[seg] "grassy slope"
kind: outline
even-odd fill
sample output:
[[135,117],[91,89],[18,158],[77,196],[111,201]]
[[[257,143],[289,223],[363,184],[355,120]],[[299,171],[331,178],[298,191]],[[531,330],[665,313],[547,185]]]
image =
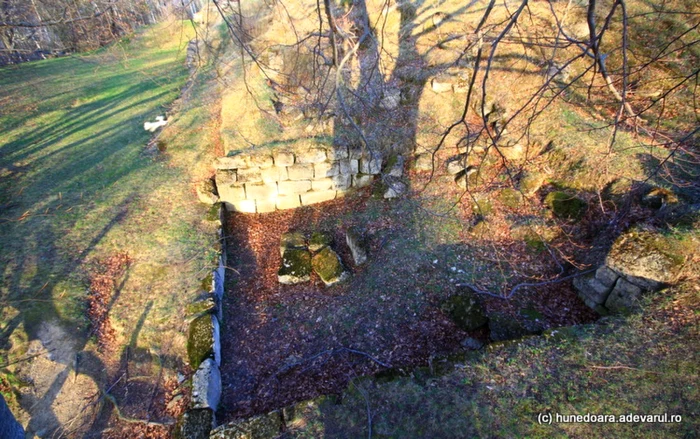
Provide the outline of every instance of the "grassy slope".
[[[561,329],[548,336],[530,338],[518,343],[497,346],[471,354],[446,367],[450,372],[432,375],[428,370],[415,370],[411,376],[391,380],[371,379],[357,380],[342,396],[342,404],[331,398],[323,398],[305,408],[290,430],[290,437],[367,437],[369,411],[372,415],[373,437],[391,438],[512,437],[696,437],[700,432],[697,418],[700,413],[700,388],[697,314],[698,290],[690,287],[660,293],[648,307],[645,315],[605,319],[595,324]],[[650,424],[553,423],[549,425],[539,424],[536,417],[540,413],[581,414],[674,414],[683,416],[682,423]]]
[[[133,261],[111,305],[110,317],[117,332],[117,343],[150,350],[156,355],[170,352],[175,361],[183,351],[184,321],[177,316],[206,273],[215,234],[211,225],[201,222],[205,212],[195,201],[191,183],[208,172],[200,163],[210,163],[209,110],[202,88],[196,83],[182,114],[175,115],[161,137],[168,150],[164,153],[148,153],[145,148],[151,134],[143,130],[143,123],[165,113],[185,84],[184,48],[189,37],[187,23],[171,22],[143,30],[129,40],[92,54],[31,63],[0,69],[0,170],[0,265],[1,341],[0,364],[24,357],[29,341],[37,338],[42,321],[55,320],[77,339],[78,346],[93,346],[85,338],[88,322],[84,312],[90,266],[116,252],[128,252]],[[183,365],[178,361],[169,362],[169,368]]]

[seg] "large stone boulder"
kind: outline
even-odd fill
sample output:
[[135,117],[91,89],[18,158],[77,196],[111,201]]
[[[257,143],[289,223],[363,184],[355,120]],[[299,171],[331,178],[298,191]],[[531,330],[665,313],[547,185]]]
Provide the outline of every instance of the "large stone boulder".
[[613,245],[606,259],[606,265],[611,269],[619,273],[629,281],[645,290],[657,290],[664,285],[673,283],[684,261],[683,256],[673,252],[667,241],[663,236],[649,232],[636,230],[619,237]]
[[290,285],[310,281],[311,268],[311,253],[305,248],[286,248],[282,256],[282,265],[278,272],[278,279],[280,283]]
[[474,293],[470,291],[463,291],[458,294],[452,296],[443,303],[442,308],[456,325],[456,326],[465,331],[472,331],[481,327],[487,324],[488,319],[485,315],[481,306]]
[[326,246],[315,255],[312,258],[311,262],[314,272],[316,272],[326,286],[330,286],[344,280],[348,276],[339,257],[330,247]]
[[201,181],[196,184],[196,191],[199,201],[205,204],[213,205],[219,201],[219,198],[214,181],[211,179],[207,179]]

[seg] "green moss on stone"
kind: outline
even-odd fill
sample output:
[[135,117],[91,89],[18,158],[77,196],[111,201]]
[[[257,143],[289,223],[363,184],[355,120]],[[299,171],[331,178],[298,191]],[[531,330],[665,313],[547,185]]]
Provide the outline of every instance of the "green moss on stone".
[[474,201],[473,207],[473,211],[477,214],[484,216],[488,216],[493,210],[493,206],[491,200],[485,197],[476,197]]
[[532,333],[517,320],[510,316],[501,314],[490,316],[489,321],[490,339],[493,341],[502,341],[519,339]]
[[300,232],[287,232],[282,235],[280,241],[280,254],[284,256],[284,251],[289,248],[296,249],[302,249],[306,248],[307,244],[305,235]]
[[287,284],[292,284],[309,281],[310,280],[311,266],[311,255],[308,250],[301,248],[285,248],[282,258],[282,265],[278,272],[278,278],[280,283]]
[[212,290],[213,276],[211,273],[201,280],[201,286],[202,290],[207,291],[207,292]]
[[475,296],[473,292],[463,292],[447,299],[442,306],[443,310],[447,313],[455,324],[461,329],[465,331],[471,331],[479,328],[485,325],[488,320],[484,314],[481,306]]
[[314,270],[325,284],[329,286],[342,280],[345,276],[344,268],[337,254],[329,247],[326,247],[315,255],[312,260],[312,266]]
[[187,316],[193,316],[204,313],[213,313],[216,309],[216,302],[213,294],[208,294],[206,297],[196,301],[187,305],[186,310]]
[[196,369],[203,360],[214,355],[213,346],[214,329],[211,315],[205,314],[194,319],[190,324],[188,337],[187,350],[189,362],[192,369]]
[[309,248],[312,252],[316,252],[326,247],[331,245],[333,241],[333,238],[329,232],[315,231],[317,232],[313,232],[309,240]]
[[556,217],[568,219],[580,219],[585,213],[587,208],[587,204],[584,200],[561,191],[555,191],[548,194],[545,199],[545,205],[550,208]]
[[519,207],[523,201],[523,195],[517,190],[511,188],[507,188],[502,190],[499,196],[500,201],[506,206],[514,209]]
[[537,173],[527,173],[521,177],[519,184],[519,188],[522,193],[526,196],[531,196],[535,194],[541,188],[545,181],[545,177],[541,174]]
[[215,423],[214,412],[210,409],[195,409],[185,412],[177,424],[172,438],[179,439],[208,439],[211,431]]

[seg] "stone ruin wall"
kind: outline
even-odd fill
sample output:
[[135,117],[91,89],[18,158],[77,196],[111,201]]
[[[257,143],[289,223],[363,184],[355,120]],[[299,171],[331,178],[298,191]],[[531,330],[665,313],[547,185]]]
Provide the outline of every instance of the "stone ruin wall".
[[372,156],[358,146],[342,146],[326,144],[315,139],[313,142],[296,142],[292,144],[262,149],[251,149],[232,155],[217,158],[215,165],[216,171],[215,181],[220,200],[225,205],[227,210],[248,213],[262,213],[295,208],[331,200],[344,195],[350,189],[368,186],[381,171],[382,165],[382,158],[376,154]]

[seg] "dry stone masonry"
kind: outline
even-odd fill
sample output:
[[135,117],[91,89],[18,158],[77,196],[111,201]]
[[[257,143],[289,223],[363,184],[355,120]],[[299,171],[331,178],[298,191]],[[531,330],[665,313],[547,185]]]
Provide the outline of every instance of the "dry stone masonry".
[[313,142],[302,142],[271,148],[249,150],[233,155],[218,158],[215,164],[218,195],[228,210],[249,213],[262,213],[294,208],[332,200],[344,194],[350,189],[368,186],[382,170],[382,156],[378,153],[371,154],[358,147],[333,145],[314,139]]
[[593,274],[575,279],[574,284],[580,298],[591,308],[602,314],[610,312],[626,312],[636,308],[644,292],[653,292],[673,283],[682,263],[682,259],[668,248],[661,237],[652,233],[636,230],[619,237],[611,249],[604,264]]

